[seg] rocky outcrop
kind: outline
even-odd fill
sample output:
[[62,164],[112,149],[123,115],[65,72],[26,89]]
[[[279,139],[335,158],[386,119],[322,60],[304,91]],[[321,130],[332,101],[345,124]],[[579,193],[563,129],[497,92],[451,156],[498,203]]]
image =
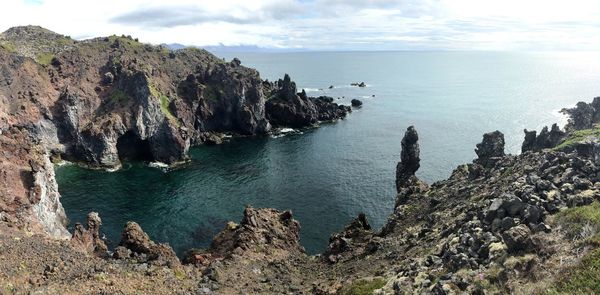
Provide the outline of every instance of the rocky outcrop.
[[148,262],[157,265],[165,265],[171,267],[175,267],[180,265],[180,262],[172,248],[167,244],[158,243],[153,242],[137,223],[133,222],[128,222],[125,227],[122,233],[119,245],[115,250],[115,258],[122,259],[129,259],[131,258],[141,262]]
[[[333,103],[333,99],[327,97],[309,98],[304,92],[297,94],[295,85],[288,75],[276,85],[262,80],[256,70],[242,66],[240,61],[225,62],[204,50],[192,48],[170,51],[163,47],[144,44],[128,36],[115,36],[78,41],[39,27],[28,26],[10,29],[0,35],[0,138],[6,162],[0,171],[11,187],[7,184],[0,202],[0,218],[18,226],[47,232],[57,237],[69,237],[64,227],[66,218],[60,202],[49,157],[71,161],[90,168],[117,169],[127,160],[156,161],[174,165],[187,160],[190,145],[222,143],[222,134],[260,135],[269,133],[271,129],[270,117],[278,127],[304,127],[345,117],[351,108]],[[30,160],[37,164],[30,167]]]
[[358,107],[362,106],[363,103],[361,103],[363,102],[357,99],[352,99],[351,101],[351,105],[354,107]]
[[407,127],[407,129],[401,143],[401,161],[397,164],[396,171],[396,186],[398,193],[402,188],[407,186],[416,179],[415,173],[420,168],[420,151],[418,141],[418,134],[414,126]]
[[376,251],[379,245],[373,238],[375,235],[364,213],[360,213],[357,218],[352,221],[342,232],[334,234],[330,237],[328,247],[323,256],[328,263],[336,263],[345,259],[346,258]]
[[253,252],[255,249],[260,248],[270,251],[281,251],[285,253],[304,253],[304,249],[299,242],[299,235],[300,225],[293,217],[291,211],[280,212],[273,209],[255,209],[251,207],[247,207],[244,211],[244,215],[239,225],[234,224],[230,224],[214,238],[209,250],[214,257],[229,257],[233,255],[242,255],[246,252]]
[[351,111],[350,107],[339,105],[333,102],[333,98],[324,96],[318,97],[308,97],[305,91],[298,93],[295,84],[286,73],[283,80],[280,79],[273,87],[270,98],[266,101],[266,114],[269,121],[275,126],[282,127],[287,126],[295,128],[299,128],[308,127],[316,124],[320,121],[330,121],[343,118]]
[[76,223],[72,234],[71,243],[77,248],[85,252],[89,253],[93,253],[101,257],[106,257],[108,254],[108,249],[105,243],[101,238],[100,231],[100,226],[103,224],[97,212],[90,212],[87,217],[87,229],[83,227],[82,223]]
[[569,120],[566,128],[568,131],[573,130],[580,130],[592,128],[593,124],[600,121],[600,97],[595,97],[591,103],[582,102],[578,102],[574,108],[566,109],[561,110],[561,112],[569,116]]
[[475,162],[485,167],[489,167],[494,165],[497,161],[505,156],[504,149],[505,144],[504,135],[499,131],[496,131],[484,134],[482,142],[476,145],[475,151],[478,157]]
[[560,143],[567,137],[567,133],[563,131],[562,132],[556,123],[552,125],[550,132],[548,131],[548,127],[546,126],[541,130],[540,134],[536,136],[537,132],[534,130],[532,131],[524,130],[525,136],[524,141],[522,145],[521,152],[534,151],[540,151],[544,149],[556,147]]

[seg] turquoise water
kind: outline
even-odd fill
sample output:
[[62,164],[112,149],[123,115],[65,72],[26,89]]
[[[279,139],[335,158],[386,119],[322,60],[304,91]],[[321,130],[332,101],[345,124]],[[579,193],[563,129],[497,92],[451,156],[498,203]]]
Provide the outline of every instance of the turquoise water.
[[[57,176],[63,204],[72,223],[84,220],[88,211],[98,211],[104,220],[103,230],[110,241],[116,242],[126,221],[135,219],[156,241],[169,242],[179,253],[188,248],[209,246],[212,236],[230,220],[239,221],[244,205],[292,210],[302,226],[301,241],[311,254],[323,250],[331,233],[338,231],[360,212],[365,212],[375,227],[381,226],[391,212],[395,197],[394,172],[400,153],[400,142],[406,126],[415,125],[420,134],[422,166],[417,175],[429,182],[446,178],[457,165],[471,161],[475,156],[473,149],[483,133],[498,129],[505,133],[508,152],[519,153],[524,128],[540,128],[544,125],[564,121],[558,110],[600,94],[600,55],[593,53],[507,53],[485,52],[306,52],[302,53],[265,53],[221,54],[227,59],[238,56],[244,65],[258,68],[262,77],[273,80],[288,72],[299,86],[313,95],[326,94],[340,99],[344,104],[357,97],[365,104],[345,120],[299,134],[276,138],[235,139],[224,145],[191,149],[192,163],[167,173],[140,163],[129,163],[124,170],[111,173],[66,166],[57,168]],[[349,87],[350,82],[368,83],[366,88]]]

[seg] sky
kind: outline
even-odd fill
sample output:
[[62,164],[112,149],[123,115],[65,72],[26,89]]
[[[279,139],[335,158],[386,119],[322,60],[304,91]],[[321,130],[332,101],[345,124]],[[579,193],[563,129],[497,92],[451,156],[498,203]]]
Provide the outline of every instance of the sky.
[[600,50],[600,1],[571,0],[567,1],[543,0],[207,0],[147,0],[3,0],[0,5],[0,31],[19,25],[38,25],[77,39],[83,39],[116,34],[130,35],[148,43],[176,43],[199,46],[224,44],[228,46],[247,45],[270,48],[323,50],[487,50],[510,51],[567,51],[571,50],[592,51]]

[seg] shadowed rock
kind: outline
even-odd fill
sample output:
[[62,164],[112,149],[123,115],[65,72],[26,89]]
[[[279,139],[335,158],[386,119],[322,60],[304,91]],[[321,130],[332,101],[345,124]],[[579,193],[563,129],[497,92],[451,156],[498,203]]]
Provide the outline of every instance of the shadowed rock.
[[556,146],[562,142],[566,137],[566,132],[560,130],[560,129],[556,123],[552,125],[550,132],[548,131],[548,127],[546,126],[541,130],[540,134],[536,136],[537,131],[533,130],[533,131],[524,130],[525,136],[524,141],[522,145],[522,152],[531,151],[540,151],[547,148],[552,148]]
[[496,161],[501,158],[505,156],[504,150],[505,142],[503,133],[499,131],[496,131],[484,134],[482,142],[476,145],[475,151],[478,157],[475,162],[485,167],[493,166]]
[[406,186],[411,178],[415,178],[415,172],[420,168],[420,156],[419,158],[420,151],[418,141],[418,134],[414,126],[407,127],[407,129],[401,143],[402,148],[401,155],[401,162],[397,163],[396,174],[396,183],[397,191]]
[[573,129],[575,130],[579,130],[592,128],[594,123],[598,122],[600,119],[600,96],[593,99],[592,103],[578,102],[574,108],[566,109],[561,110],[562,113],[569,115],[569,119],[566,128],[569,131]]
[[333,102],[333,98],[324,96],[316,97],[308,97],[304,89],[298,94],[295,82],[292,81],[287,73],[282,81],[281,78],[278,82],[272,85],[267,85],[266,88],[273,88],[271,97],[267,101],[265,105],[266,109],[266,115],[271,124],[280,127],[286,126],[296,128],[306,127],[317,124],[320,121],[330,121],[343,118],[351,111],[350,107],[339,105]]

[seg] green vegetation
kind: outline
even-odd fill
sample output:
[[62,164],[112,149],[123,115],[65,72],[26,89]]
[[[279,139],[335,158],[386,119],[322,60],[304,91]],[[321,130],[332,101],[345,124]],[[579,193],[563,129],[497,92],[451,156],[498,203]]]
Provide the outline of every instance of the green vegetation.
[[126,93],[119,89],[115,89],[111,92],[110,97],[112,102],[115,103],[116,103],[128,100],[129,98],[129,97]]
[[12,42],[8,41],[4,41],[0,43],[0,47],[9,52],[14,53],[17,51],[16,47]]
[[160,106],[161,110],[166,117],[173,123],[177,126],[179,127],[180,123],[178,119],[172,114],[169,108],[170,101],[168,97],[165,95],[159,92],[153,85],[149,85],[149,89],[153,97],[158,98],[160,103]]
[[49,65],[54,57],[54,54],[50,53],[39,53],[36,57],[36,61],[40,64],[45,65]]
[[76,42],[74,40],[67,36],[57,39],[56,43],[59,45],[64,46],[66,46],[72,45]]
[[575,131],[564,141],[554,148],[554,150],[560,150],[571,147],[580,142],[584,140],[588,137],[590,136],[594,136],[600,139],[600,126],[593,126],[595,127],[591,129],[579,130]]
[[591,239],[590,242],[598,238],[596,233],[597,229],[600,229],[600,202],[596,201],[589,205],[570,208],[560,212],[556,216],[556,221],[562,226],[566,233],[571,238]]
[[340,292],[341,295],[368,295],[372,294],[374,290],[381,288],[385,285],[385,281],[380,278],[376,278],[371,280],[362,279],[354,281],[350,286],[343,288]]
[[554,287],[546,292],[548,294],[600,294],[600,249],[596,249],[584,256],[578,265],[568,270],[556,283]]

